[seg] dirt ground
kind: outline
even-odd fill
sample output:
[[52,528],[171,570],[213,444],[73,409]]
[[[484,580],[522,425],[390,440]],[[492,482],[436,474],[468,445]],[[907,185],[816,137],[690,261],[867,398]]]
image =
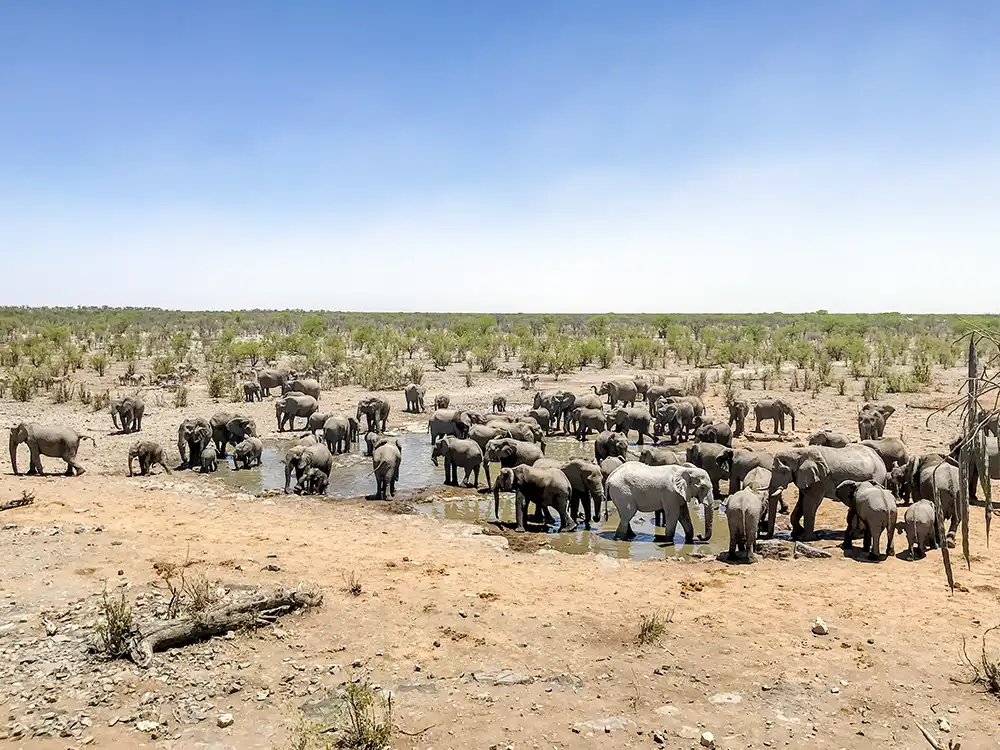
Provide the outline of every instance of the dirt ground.
[[[972,569],[957,568],[958,590],[950,594],[937,552],[918,562],[893,557],[876,565],[844,557],[832,539],[818,544],[834,553],[831,559],[766,560],[736,567],[712,560],[635,562],[604,556],[512,551],[503,536],[483,534],[482,527],[384,511],[376,502],[254,497],[229,491],[217,478],[184,473],[125,478],[128,435],[111,435],[110,416],[40,398],[29,404],[0,402],[2,417],[68,424],[96,436],[97,446],[80,449],[86,476],[0,477],[0,503],[33,492],[35,503],[0,513],[0,737],[17,747],[289,748],[303,721],[324,722],[346,682],[366,679],[391,695],[397,748],[480,748],[701,747],[702,732],[712,732],[717,748],[929,748],[916,725],[966,748],[1000,747],[998,699],[969,684],[960,657],[963,639],[975,659],[985,629],[1000,622],[1000,568],[986,547],[982,507],[972,509]],[[158,654],[147,671],[127,661],[102,662],[86,654],[103,588],[124,587],[140,621],[162,609],[165,595],[153,564],[188,559],[190,570],[226,587],[318,585],[325,593],[322,607],[282,617],[277,624]],[[946,402],[958,389],[960,371],[939,372],[928,393],[883,397],[897,408],[885,434],[902,435],[913,452],[940,448],[955,431],[954,420],[938,415],[926,427],[927,405]],[[143,438],[161,441],[176,462],[176,427],[184,417],[235,408],[254,417],[265,438],[276,438],[273,405],[212,404],[197,381],[189,408],[174,410],[168,393],[147,389]],[[848,380],[849,394],[787,392],[788,378],[767,394],[784,396],[796,406],[799,438],[825,426],[855,435],[861,383]],[[526,407],[531,396],[517,381],[478,374],[470,389],[457,368],[427,375],[428,397],[447,391],[455,404],[488,410],[494,394],[507,394],[509,411]],[[640,615],[658,610],[671,618],[661,642],[636,646]],[[322,394],[324,411],[352,410],[362,390],[349,386]],[[558,385],[580,391],[606,377],[634,372],[590,370],[561,377]],[[844,509],[828,500],[821,509],[816,528],[842,529]],[[426,419],[403,413],[403,394],[391,392],[393,429]],[[720,385],[711,384],[705,398],[710,414],[724,418]],[[348,592],[344,579],[353,573],[362,585],[359,597]],[[828,635],[812,634],[817,616],[829,625]],[[762,398],[759,380],[747,399]],[[232,726],[219,727],[223,714],[232,714]]]

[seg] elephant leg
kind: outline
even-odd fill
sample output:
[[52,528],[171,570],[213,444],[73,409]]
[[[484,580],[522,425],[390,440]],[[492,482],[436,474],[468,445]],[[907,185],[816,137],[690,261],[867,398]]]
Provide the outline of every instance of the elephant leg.
[[887,534],[886,556],[891,557],[895,555],[894,544],[894,538],[896,530],[897,516],[896,512],[890,512],[889,524],[886,530]]
[[579,517],[580,501],[580,493],[574,489],[571,492],[569,513],[574,520]]
[[585,490],[582,494],[583,505],[585,517],[584,522],[584,526],[586,530],[591,530],[591,519],[594,502],[589,491]]
[[[817,512],[823,498],[821,485],[817,484],[799,492],[799,498],[796,507],[803,522],[798,528],[798,534],[796,535],[796,525],[793,520],[793,538],[802,541],[812,541],[816,539],[815,528],[815,520]],[[793,519],[796,514],[793,510]]]
[[654,527],[662,527],[664,520],[664,515],[662,509],[654,511]]
[[558,501],[557,509],[560,515],[560,533],[565,532],[571,532],[576,530],[578,526],[576,519],[570,516],[568,498]]
[[679,514],[679,522],[684,531],[685,537],[685,544],[689,545],[694,543],[694,529],[690,513],[690,509],[686,503],[682,503]]
[[623,508],[619,507],[619,524],[615,533],[615,539],[619,541],[628,541],[633,534],[630,523],[636,512],[636,508],[633,504],[629,504]]
[[[670,544],[675,544],[675,538],[676,528],[681,516],[680,507],[674,508],[668,508],[665,503],[663,510],[664,510],[664,523],[665,537]],[[692,539],[693,537],[693,528],[692,530]]]
[[766,514],[765,533],[765,538],[772,538],[774,534],[777,511],[780,499],[780,493],[775,493],[768,497],[768,502]]

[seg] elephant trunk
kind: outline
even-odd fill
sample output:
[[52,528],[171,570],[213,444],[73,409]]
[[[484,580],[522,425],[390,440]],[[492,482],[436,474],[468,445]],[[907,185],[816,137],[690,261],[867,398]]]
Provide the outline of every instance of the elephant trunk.
[[714,513],[714,509],[711,496],[710,495],[704,505],[704,534],[700,537],[705,542],[710,541],[713,533]]
[[793,433],[795,430],[795,413],[793,409],[789,406],[788,411],[791,421],[791,427]]
[[284,493],[287,494],[291,479],[291,475],[293,470],[294,465],[294,461],[286,461],[285,468],[285,478]]
[[134,452],[130,452],[128,456],[128,475],[129,477],[133,476],[133,461],[136,455]]
[[599,523],[601,519],[601,507],[605,500],[603,493],[594,493],[594,502],[593,515],[592,519],[594,523]]
[[18,475],[18,470],[16,460],[17,448],[20,442],[12,432],[9,441],[9,449],[12,468],[14,474]]
[[499,513],[500,499],[499,495],[500,491],[500,481],[499,476],[494,485],[494,495],[495,517],[499,522]]

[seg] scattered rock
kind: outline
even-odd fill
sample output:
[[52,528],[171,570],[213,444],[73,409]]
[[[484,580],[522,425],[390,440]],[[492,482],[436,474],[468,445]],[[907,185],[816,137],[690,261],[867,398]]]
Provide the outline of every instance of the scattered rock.
[[631,722],[621,717],[607,717],[578,723],[574,725],[574,730],[578,732],[588,731],[609,733],[625,729]]
[[829,633],[829,629],[827,625],[821,617],[817,617],[812,626],[812,633],[816,635],[826,635]]
[[221,728],[226,728],[232,726],[234,722],[234,718],[232,714],[223,714],[217,717],[217,726]]
[[696,728],[684,725],[675,731],[675,734],[682,739],[689,739],[693,740],[700,738],[700,731]]
[[938,722],[938,727],[941,732],[947,733],[951,733],[951,728],[950,724],[946,718],[941,718]]
[[793,556],[793,545],[787,542],[780,540],[771,539],[769,540],[759,540],[757,554],[761,557],[767,559],[791,559]]
[[477,672],[473,673],[473,678],[476,682],[487,683],[497,686],[509,686],[526,684],[530,684],[535,681],[532,676],[507,669],[503,669],[496,672]]
[[146,720],[140,720],[135,723],[135,729],[144,733],[154,733],[160,728],[160,724],[158,722]]
[[739,704],[743,701],[740,695],[733,693],[719,693],[709,697],[709,702],[715,705],[732,705]]
[[680,711],[674,705],[666,704],[655,709],[655,712],[663,716],[671,716],[675,715]]
[[800,542],[795,542],[794,549],[794,556],[819,559],[828,558],[832,557],[831,553],[819,548]]
[[701,733],[700,739],[700,743],[703,747],[708,748],[712,750],[716,747],[713,733],[708,731]]

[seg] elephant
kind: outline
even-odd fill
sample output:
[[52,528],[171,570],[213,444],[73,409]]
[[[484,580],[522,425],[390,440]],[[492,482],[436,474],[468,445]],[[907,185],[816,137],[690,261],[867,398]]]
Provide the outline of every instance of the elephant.
[[508,429],[508,423],[499,422],[493,422],[488,425],[472,425],[468,431],[467,438],[474,440],[480,447],[484,453],[488,442],[496,438],[510,438],[510,432]]
[[209,444],[201,451],[200,458],[200,469],[201,473],[213,473],[217,471],[218,465],[218,453],[214,444]]
[[473,422],[464,410],[438,409],[430,417],[428,423],[431,445],[435,444],[438,438],[445,435],[454,435],[461,438],[467,438]]
[[[983,434],[982,439],[985,451],[985,462],[990,479],[1000,479],[1000,439]],[[977,486],[979,482],[979,476],[978,465],[973,461],[969,467],[968,477],[969,481],[969,500],[974,502],[977,498]],[[961,460],[960,449],[963,439],[959,437],[952,441],[949,447],[949,454],[956,463]]]
[[128,454],[128,476],[133,476],[133,460],[138,458],[140,471],[140,475],[145,476],[149,475],[152,465],[159,464],[167,474],[171,473],[164,460],[164,450],[158,443],[147,440],[141,440],[131,444]]
[[513,491],[521,495],[516,501],[516,531],[524,533],[528,504],[534,502],[539,509],[552,507],[556,509],[560,516],[560,531],[574,531],[578,526],[571,517],[569,512],[572,489],[569,478],[560,469],[552,467],[542,468],[522,464],[512,467],[505,467],[501,469],[494,488],[495,502],[495,512],[499,521],[499,491]]
[[306,427],[307,431],[314,434],[322,429],[326,422],[332,415],[325,412],[319,412],[317,411],[308,417]]
[[574,521],[578,521],[581,500],[584,508],[584,523],[587,530],[591,530],[591,516],[595,523],[600,521],[601,506],[604,500],[604,480],[600,467],[595,463],[585,459],[577,458],[566,461],[560,461],[556,459],[543,459],[533,464],[537,468],[558,468],[566,475],[570,482],[571,487],[570,516]]
[[507,404],[507,399],[503,396],[497,396],[493,398],[492,404],[492,408],[493,412],[505,412]]
[[356,419],[360,422],[362,415],[365,416],[367,423],[367,431],[387,432],[387,421],[391,408],[389,402],[384,398],[377,396],[370,396],[359,401],[357,408]]
[[405,411],[412,413],[423,413],[425,410],[425,401],[426,387],[415,383],[410,383],[404,389],[404,395],[406,403]]
[[115,399],[113,406],[117,414],[121,427],[121,431],[126,434],[137,431],[141,431],[145,405],[143,399],[137,395],[130,395],[120,399]]
[[585,441],[587,435],[592,431],[599,433],[604,431],[606,426],[605,415],[603,410],[576,407],[572,413],[572,419],[578,426],[576,436],[580,441]]
[[372,432],[365,433],[366,452],[363,454],[367,457],[371,457],[375,449],[388,442],[394,442],[401,451],[401,446],[395,436],[391,435]]
[[492,488],[492,483],[489,470],[489,463],[499,463],[502,468],[512,468],[519,465],[531,465],[545,457],[539,445],[520,441],[510,438],[494,438],[487,443],[484,450],[484,469],[486,477],[487,486]]
[[895,411],[894,407],[887,404],[878,404],[866,403],[858,413],[858,425],[860,440],[873,440],[882,439],[886,422]]
[[301,417],[307,418],[319,410],[319,404],[315,397],[305,394],[297,394],[290,391],[274,402],[278,432],[285,431],[286,424],[291,431],[295,431],[295,417]]
[[652,418],[649,411],[646,407],[636,407],[626,408],[622,407],[614,410],[606,416],[606,425],[610,430],[613,425],[615,431],[625,435],[627,440],[629,430],[635,430],[638,434],[638,445],[644,445],[644,438],[648,437],[651,441],[655,441],[651,432]]
[[686,441],[690,437],[690,433],[694,426],[695,415],[693,405],[689,402],[678,401],[671,403],[661,398],[655,405],[655,422],[654,433],[658,435],[666,433],[674,443]]
[[651,384],[646,380],[644,376],[636,375],[632,379],[637,391],[637,398],[642,401],[646,401],[646,394]]
[[763,497],[766,491],[746,488],[729,496],[726,505],[726,512],[730,536],[730,546],[727,560],[736,561],[740,554],[749,562],[754,562],[761,517],[763,510]]
[[272,388],[278,388],[282,393],[285,382],[289,379],[289,372],[285,369],[268,369],[260,371],[257,375],[257,379],[261,393],[270,396],[270,392]]
[[734,494],[742,489],[745,482],[745,478],[752,470],[761,467],[770,471],[773,464],[773,456],[768,453],[755,451],[747,449],[735,449],[721,452],[716,460],[722,465],[723,470],[729,474],[729,494]]
[[223,460],[227,457],[227,444],[231,443],[235,445],[242,441],[246,436],[257,436],[256,424],[254,420],[241,415],[224,412],[218,412],[212,416],[209,422],[212,429],[212,438],[215,444],[217,452]]
[[301,437],[296,443],[296,445],[304,446],[308,447],[309,446],[320,444],[321,441],[314,434],[310,433]]
[[533,418],[546,433],[549,434],[552,428],[552,416],[548,409],[542,407],[534,408],[528,411],[527,416]]
[[397,439],[389,438],[374,448],[372,454],[373,470],[376,480],[376,490],[374,498],[384,500],[389,496],[395,496],[396,483],[398,479],[401,462],[401,447]]
[[484,426],[491,427],[504,431],[506,436],[518,440],[538,444],[544,454],[545,448],[544,435],[541,428],[535,422],[517,422],[511,423],[499,421],[497,422],[489,422]]
[[672,465],[678,465],[685,462],[685,458],[669,448],[653,447],[648,447],[642,449],[639,455],[639,461],[644,464],[653,466]]
[[318,400],[320,399],[321,389],[321,385],[318,380],[311,378],[296,378],[292,377],[284,382],[281,386],[282,395],[293,393],[299,393],[310,396]]
[[484,425],[491,421],[492,417],[477,411],[471,410],[463,410],[464,415],[466,416],[471,424],[477,424]]
[[926,554],[925,549],[936,549],[940,543],[937,532],[936,511],[933,501],[924,498],[910,506],[904,514],[904,528],[910,560],[914,560],[918,556],[922,558]]
[[704,507],[705,532],[701,540],[708,541],[712,536],[714,511],[711,479],[705,471],[689,465],[667,466],[651,466],[638,462],[627,462],[610,474],[607,481],[607,499],[615,505],[619,514],[619,525],[615,533],[615,539],[626,541],[636,536],[629,523],[636,512],[646,512],[663,511],[667,536],[672,539],[678,522],[684,527],[686,545],[694,542],[694,530],[686,504],[694,498]]
[[[624,464],[625,460],[617,456],[610,456],[600,461],[599,466],[601,471],[603,484],[605,489],[605,497],[606,493],[607,479],[613,471]],[[608,516],[607,504],[605,504],[605,521]]]
[[[465,473],[462,484],[466,487],[478,487],[480,469],[483,463],[483,451],[476,441],[469,439],[463,439],[448,435],[440,437],[432,448],[431,459],[434,465],[438,466],[438,457],[444,457],[445,480],[444,485],[458,486],[457,472],[460,467]],[[470,483],[470,478],[474,473],[474,482]]]
[[657,401],[661,398],[679,397],[683,395],[683,389],[674,386],[660,385],[650,385],[645,394],[645,401],[650,405],[655,405]]
[[205,447],[212,443],[213,437],[212,425],[204,418],[199,417],[185,419],[178,428],[178,450],[181,460],[181,465],[193,468],[201,465],[200,456]]
[[869,552],[869,560],[880,560],[879,548],[882,531],[887,532],[886,556],[891,557],[894,553],[893,541],[896,528],[897,513],[895,498],[890,491],[869,481],[859,482],[847,479],[836,487],[836,497],[848,507],[847,527],[842,547],[846,550],[852,549],[852,533],[858,523],[864,528],[863,548]]
[[329,476],[319,468],[313,466],[306,470],[298,480],[293,490],[296,494],[303,495],[326,495],[329,484]]
[[235,446],[233,454],[235,468],[239,469],[241,465],[245,469],[249,469],[255,465],[259,467],[262,463],[263,442],[257,436],[249,436]]
[[259,383],[249,382],[245,382],[242,386],[244,397],[244,402],[249,403],[262,400],[261,389]]
[[865,440],[860,444],[866,445],[876,451],[884,461],[887,471],[890,471],[896,466],[908,463],[909,457],[905,444],[898,438],[883,438],[879,439]]
[[608,457],[613,456],[620,457],[623,461],[627,459],[628,451],[628,441],[626,436],[618,432],[612,432],[605,429],[597,435],[594,445],[595,455],[595,459],[599,462]]
[[851,438],[843,433],[827,430],[821,430],[810,435],[807,441],[809,445],[814,445],[838,448],[845,447],[853,442]]
[[[842,482],[849,480],[858,482],[871,481],[875,484],[884,485],[887,474],[884,463],[879,455],[870,447],[859,444],[852,444],[843,448],[830,448],[823,446],[810,446],[779,451],[774,456],[771,485],[768,496],[778,493],[793,481],[800,492],[791,516],[792,539],[806,541],[815,539],[815,517],[822,500],[826,497],[837,500],[836,489]],[[773,536],[774,526],[774,515],[769,508],[767,536]]]
[[348,417],[340,415],[335,415],[328,418],[324,423],[322,428],[323,434],[323,442],[331,453],[341,454],[350,451],[352,432],[352,426]]
[[754,405],[756,424],[755,432],[761,432],[761,420],[773,419],[774,435],[785,431],[785,414],[791,417],[791,431],[795,432],[795,412],[791,405],[781,399],[762,399]]
[[729,419],[728,424],[730,428],[733,428],[733,435],[737,437],[741,436],[745,431],[745,422],[746,418],[749,413],[749,403],[745,400],[739,398],[728,403]]
[[960,471],[957,465],[950,458],[937,454],[926,454],[912,458],[906,465],[894,467],[890,475],[893,483],[900,491],[900,495],[906,494],[907,498],[915,502],[923,500],[940,501],[943,520],[950,522],[946,538],[949,543],[954,539],[960,519],[957,511],[959,504]]
[[561,421],[564,434],[570,434],[570,424],[574,410],[578,408],[583,409],[594,409],[603,410],[604,405],[599,396],[593,393],[577,394],[567,391],[556,391],[550,406],[545,406],[551,413],[554,427],[558,428]]
[[450,405],[450,397],[445,394],[440,394],[435,397],[434,401],[435,409],[448,409]]
[[599,386],[592,386],[596,395],[607,395],[607,402],[613,409],[620,400],[627,406],[634,406],[638,394],[638,390],[634,382],[630,380],[615,380],[611,381],[604,381]]
[[981,406],[975,416],[976,423],[980,425],[980,429],[984,435],[991,435],[995,438],[1000,439],[1000,411],[984,409]]
[[695,443],[688,447],[686,453],[686,461],[698,468],[705,470],[710,477],[714,498],[721,498],[722,494],[719,485],[720,480],[730,478],[729,469],[731,465],[733,452],[730,448],[714,443]]
[[[489,419],[490,422],[494,422],[498,421],[509,422],[522,421],[526,416],[530,416],[530,411],[528,415],[519,416],[506,412],[496,412],[490,414]],[[531,416],[537,424],[538,420]]]
[[701,425],[695,429],[695,439],[700,442],[713,443],[719,444],[728,447],[732,447],[733,436],[733,431],[728,425],[711,423]]
[[285,454],[285,478],[284,493],[288,493],[293,470],[297,480],[301,479],[304,472],[311,467],[315,466],[323,471],[328,475],[331,473],[333,465],[333,455],[324,444],[317,443],[313,445],[293,445]]

